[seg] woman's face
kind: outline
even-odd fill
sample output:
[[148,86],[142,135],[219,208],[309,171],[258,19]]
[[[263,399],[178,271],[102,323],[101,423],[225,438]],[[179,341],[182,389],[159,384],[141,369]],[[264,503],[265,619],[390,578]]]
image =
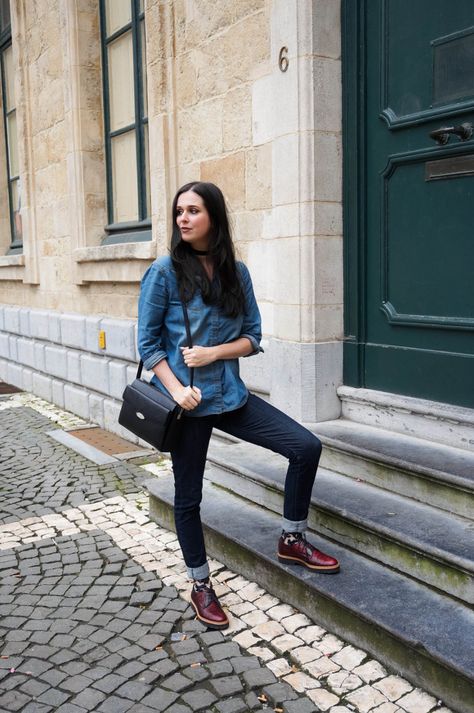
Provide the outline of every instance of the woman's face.
[[182,240],[190,244],[194,249],[201,250],[208,250],[211,230],[211,223],[209,215],[202,198],[197,194],[192,191],[187,191],[180,195],[177,202],[177,209],[176,221],[177,225],[180,230]]

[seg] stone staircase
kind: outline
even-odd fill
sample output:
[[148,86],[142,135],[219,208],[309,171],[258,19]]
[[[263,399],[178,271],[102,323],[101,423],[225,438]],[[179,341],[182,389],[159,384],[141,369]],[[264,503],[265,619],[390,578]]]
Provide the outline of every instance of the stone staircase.
[[[209,453],[202,512],[209,553],[285,600],[343,638],[368,651],[414,683],[428,689],[459,713],[474,712],[474,452],[342,418],[337,421],[319,423],[316,430],[324,445],[309,518],[313,543],[341,559],[341,573],[331,577],[278,563],[275,553],[280,527],[286,462],[280,456],[220,434],[213,438]],[[166,527],[173,528],[173,485],[169,477],[148,481],[152,516]]]

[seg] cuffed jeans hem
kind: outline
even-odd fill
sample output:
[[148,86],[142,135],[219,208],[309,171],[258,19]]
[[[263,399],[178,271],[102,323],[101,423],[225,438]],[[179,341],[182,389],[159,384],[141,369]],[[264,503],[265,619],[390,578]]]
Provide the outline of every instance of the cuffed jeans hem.
[[191,568],[187,567],[187,573],[189,578],[195,580],[202,580],[208,577],[210,573],[209,565],[207,561],[202,565],[195,568]]
[[307,519],[300,521],[293,521],[283,518],[282,521],[282,527],[285,532],[295,532],[304,533],[307,529]]

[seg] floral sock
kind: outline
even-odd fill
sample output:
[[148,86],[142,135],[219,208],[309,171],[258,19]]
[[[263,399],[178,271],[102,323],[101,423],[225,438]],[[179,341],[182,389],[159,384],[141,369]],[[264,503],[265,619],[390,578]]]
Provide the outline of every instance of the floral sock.
[[196,591],[204,587],[209,587],[210,585],[210,580],[209,576],[205,578],[200,580],[194,580],[193,585]]
[[289,545],[293,544],[303,538],[303,533],[299,532],[288,532],[283,530],[282,532],[282,536],[285,544]]

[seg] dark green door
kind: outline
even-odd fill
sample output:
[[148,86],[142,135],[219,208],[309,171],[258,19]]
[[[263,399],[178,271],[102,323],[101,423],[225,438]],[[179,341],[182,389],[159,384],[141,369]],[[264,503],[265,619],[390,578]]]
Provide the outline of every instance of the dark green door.
[[345,195],[347,337],[345,379],[348,384],[474,407],[474,141],[471,137],[474,121],[474,0],[369,0],[359,3],[345,2]]

